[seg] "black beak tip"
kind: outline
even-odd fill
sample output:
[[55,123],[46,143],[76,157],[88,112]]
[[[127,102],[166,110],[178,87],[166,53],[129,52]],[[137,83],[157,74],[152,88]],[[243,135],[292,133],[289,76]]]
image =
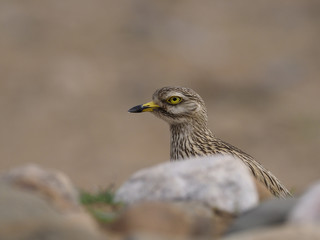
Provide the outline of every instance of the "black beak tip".
[[128,110],[129,113],[138,113],[142,112],[143,108],[142,105],[138,105],[134,107],[133,107]]

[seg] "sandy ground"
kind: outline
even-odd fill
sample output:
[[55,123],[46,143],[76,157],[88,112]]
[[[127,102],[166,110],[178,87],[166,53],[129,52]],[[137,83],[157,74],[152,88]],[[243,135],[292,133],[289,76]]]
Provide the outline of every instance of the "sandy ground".
[[149,101],[154,90],[162,86],[177,85],[194,88],[204,99],[209,113],[210,127],[217,136],[248,152],[269,169],[290,188],[298,193],[320,178],[320,110],[319,106],[320,48],[320,2],[315,0],[294,1],[151,1],[147,0],[99,1],[20,1],[2,0],[0,4],[0,112],[0,171],[26,163],[35,163],[58,169],[68,174],[79,187],[91,190],[120,184],[136,170],[169,160],[169,133],[167,124],[149,114],[130,114],[126,112],[132,106]]

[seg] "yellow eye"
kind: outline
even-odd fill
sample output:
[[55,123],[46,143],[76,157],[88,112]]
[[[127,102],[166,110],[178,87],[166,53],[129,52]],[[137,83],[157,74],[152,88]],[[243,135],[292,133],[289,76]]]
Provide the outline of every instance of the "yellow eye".
[[174,105],[180,103],[182,100],[182,98],[177,96],[173,96],[169,98],[168,97],[167,102]]

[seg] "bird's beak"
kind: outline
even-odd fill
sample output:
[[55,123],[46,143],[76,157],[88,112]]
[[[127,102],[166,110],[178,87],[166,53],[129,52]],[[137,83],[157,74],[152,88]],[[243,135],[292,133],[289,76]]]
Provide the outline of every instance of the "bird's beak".
[[128,112],[132,113],[149,112],[153,111],[155,109],[160,107],[160,106],[156,104],[152,101],[141,105],[138,105],[129,109]]

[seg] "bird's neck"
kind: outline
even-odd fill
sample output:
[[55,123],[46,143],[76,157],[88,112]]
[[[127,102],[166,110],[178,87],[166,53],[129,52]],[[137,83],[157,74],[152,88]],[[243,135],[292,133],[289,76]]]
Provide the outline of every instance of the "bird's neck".
[[214,135],[212,133],[208,128],[206,123],[200,124],[196,122],[190,122],[186,123],[182,123],[173,125],[170,125],[171,138],[170,145],[170,157],[171,161],[185,159],[196,156],[204,156],[209,154],[209,149],[212,149],[212,144],[214,139]]

